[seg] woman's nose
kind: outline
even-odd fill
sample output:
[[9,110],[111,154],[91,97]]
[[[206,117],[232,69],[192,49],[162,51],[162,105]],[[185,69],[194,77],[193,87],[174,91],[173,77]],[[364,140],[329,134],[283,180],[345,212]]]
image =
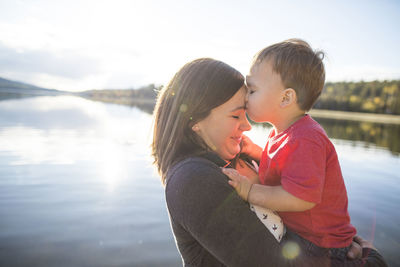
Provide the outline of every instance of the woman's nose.
[[247,116],[245,116],[240,126],[240,129],[243,131],[247,131],[251,130],[252,127],[247,118]]

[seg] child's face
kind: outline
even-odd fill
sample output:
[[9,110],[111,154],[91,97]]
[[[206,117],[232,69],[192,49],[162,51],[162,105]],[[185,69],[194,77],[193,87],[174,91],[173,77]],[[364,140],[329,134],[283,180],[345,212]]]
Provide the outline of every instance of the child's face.
[[279,113],[280,105],[282,101],[284,89],[285,89],[281,79],[280,75],[273,71],[271,60],[265,60],[260,63],[252,66],[249,74],[246,78],[246,82],[249,89],[248,100],[248,106],[247,113],[252,120],[258,122],[268,122],[272,123],[276,122],[275,119]]

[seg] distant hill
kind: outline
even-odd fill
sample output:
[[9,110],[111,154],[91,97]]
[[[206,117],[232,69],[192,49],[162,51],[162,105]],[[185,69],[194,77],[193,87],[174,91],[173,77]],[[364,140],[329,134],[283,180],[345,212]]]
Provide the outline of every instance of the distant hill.
[[[393,115],[400,115],[400,80],[390,80],[392,81],[350,82],[327,82],[323,91],[313,109],[366,113],[384,114]],[[153,84],[134,89],[114,89],[92,90],[77,92],[69,92],[52,89],[47,89],[24,83],[0,78],[0,100],[36,96],[74,95],[97,101],[120,104],[139,107],[151,113],[153,111],[157,95],[163,86],[156,86]]]
[[112,89],[92,90],[84,91],[79,93],[80,96],[98,100],[100,101],[109,99],[110,101],[114,99],[146,99],[151,100],[154,102],[157,96],[157,94],[161,87],[157,87],[153,84],[149,84],[149,85],[134,89]]
[[9,80],[0,77],[0,100],[15,98],[19,98],[35,96],[52,96],[57,95],[74,94],[69,92],[52,89],[50,89],[39,87],[25,83]]
[[111,89],[95,90],[91,90],[85,91],[78,93],[79,96],[93,100],[98,101],[139,107],[141,109],[151,114],[153,111],[155,105],[158,92],[161,88],[161,86],[156,86],[153,84],[149,84],[149,85],[134,89]]

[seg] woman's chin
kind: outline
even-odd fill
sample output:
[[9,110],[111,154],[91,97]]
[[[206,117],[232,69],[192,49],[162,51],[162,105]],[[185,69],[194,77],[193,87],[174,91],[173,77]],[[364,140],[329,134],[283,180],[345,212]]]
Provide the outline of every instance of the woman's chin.
[[235,158],[238,153],[240,153],[240,145],[238,144],[236,145],[226,146],[226,147],[216,151],[219,156],[223,159],[229,161]]
[[228,157],[230,158],[227,160],[231,160],[235,158],[238,153],[240,153],[240,146],[239,148],[231,151],[228,152],[230,153],[226,153],[230,155]]

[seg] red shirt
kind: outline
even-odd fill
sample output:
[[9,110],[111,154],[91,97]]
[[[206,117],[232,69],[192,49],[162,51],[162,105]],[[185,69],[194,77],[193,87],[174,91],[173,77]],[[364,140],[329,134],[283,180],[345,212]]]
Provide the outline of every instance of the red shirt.
[[356,233],[356,229],[350,224],[350,218],[347,210],[348,206],[347,194],[338,159],[335,149],[321,126],[308,115],[305,115],[280,134],[276,133],[275,128],[271,131],[261,158],[259,173],[261,184],[273,186],[281,185],[288,192],[296,197],[316,204],[312,209],[301,212],[278,212],[287,226],[304,238],[321,247],[338,248],[350,245],[353,237]]

